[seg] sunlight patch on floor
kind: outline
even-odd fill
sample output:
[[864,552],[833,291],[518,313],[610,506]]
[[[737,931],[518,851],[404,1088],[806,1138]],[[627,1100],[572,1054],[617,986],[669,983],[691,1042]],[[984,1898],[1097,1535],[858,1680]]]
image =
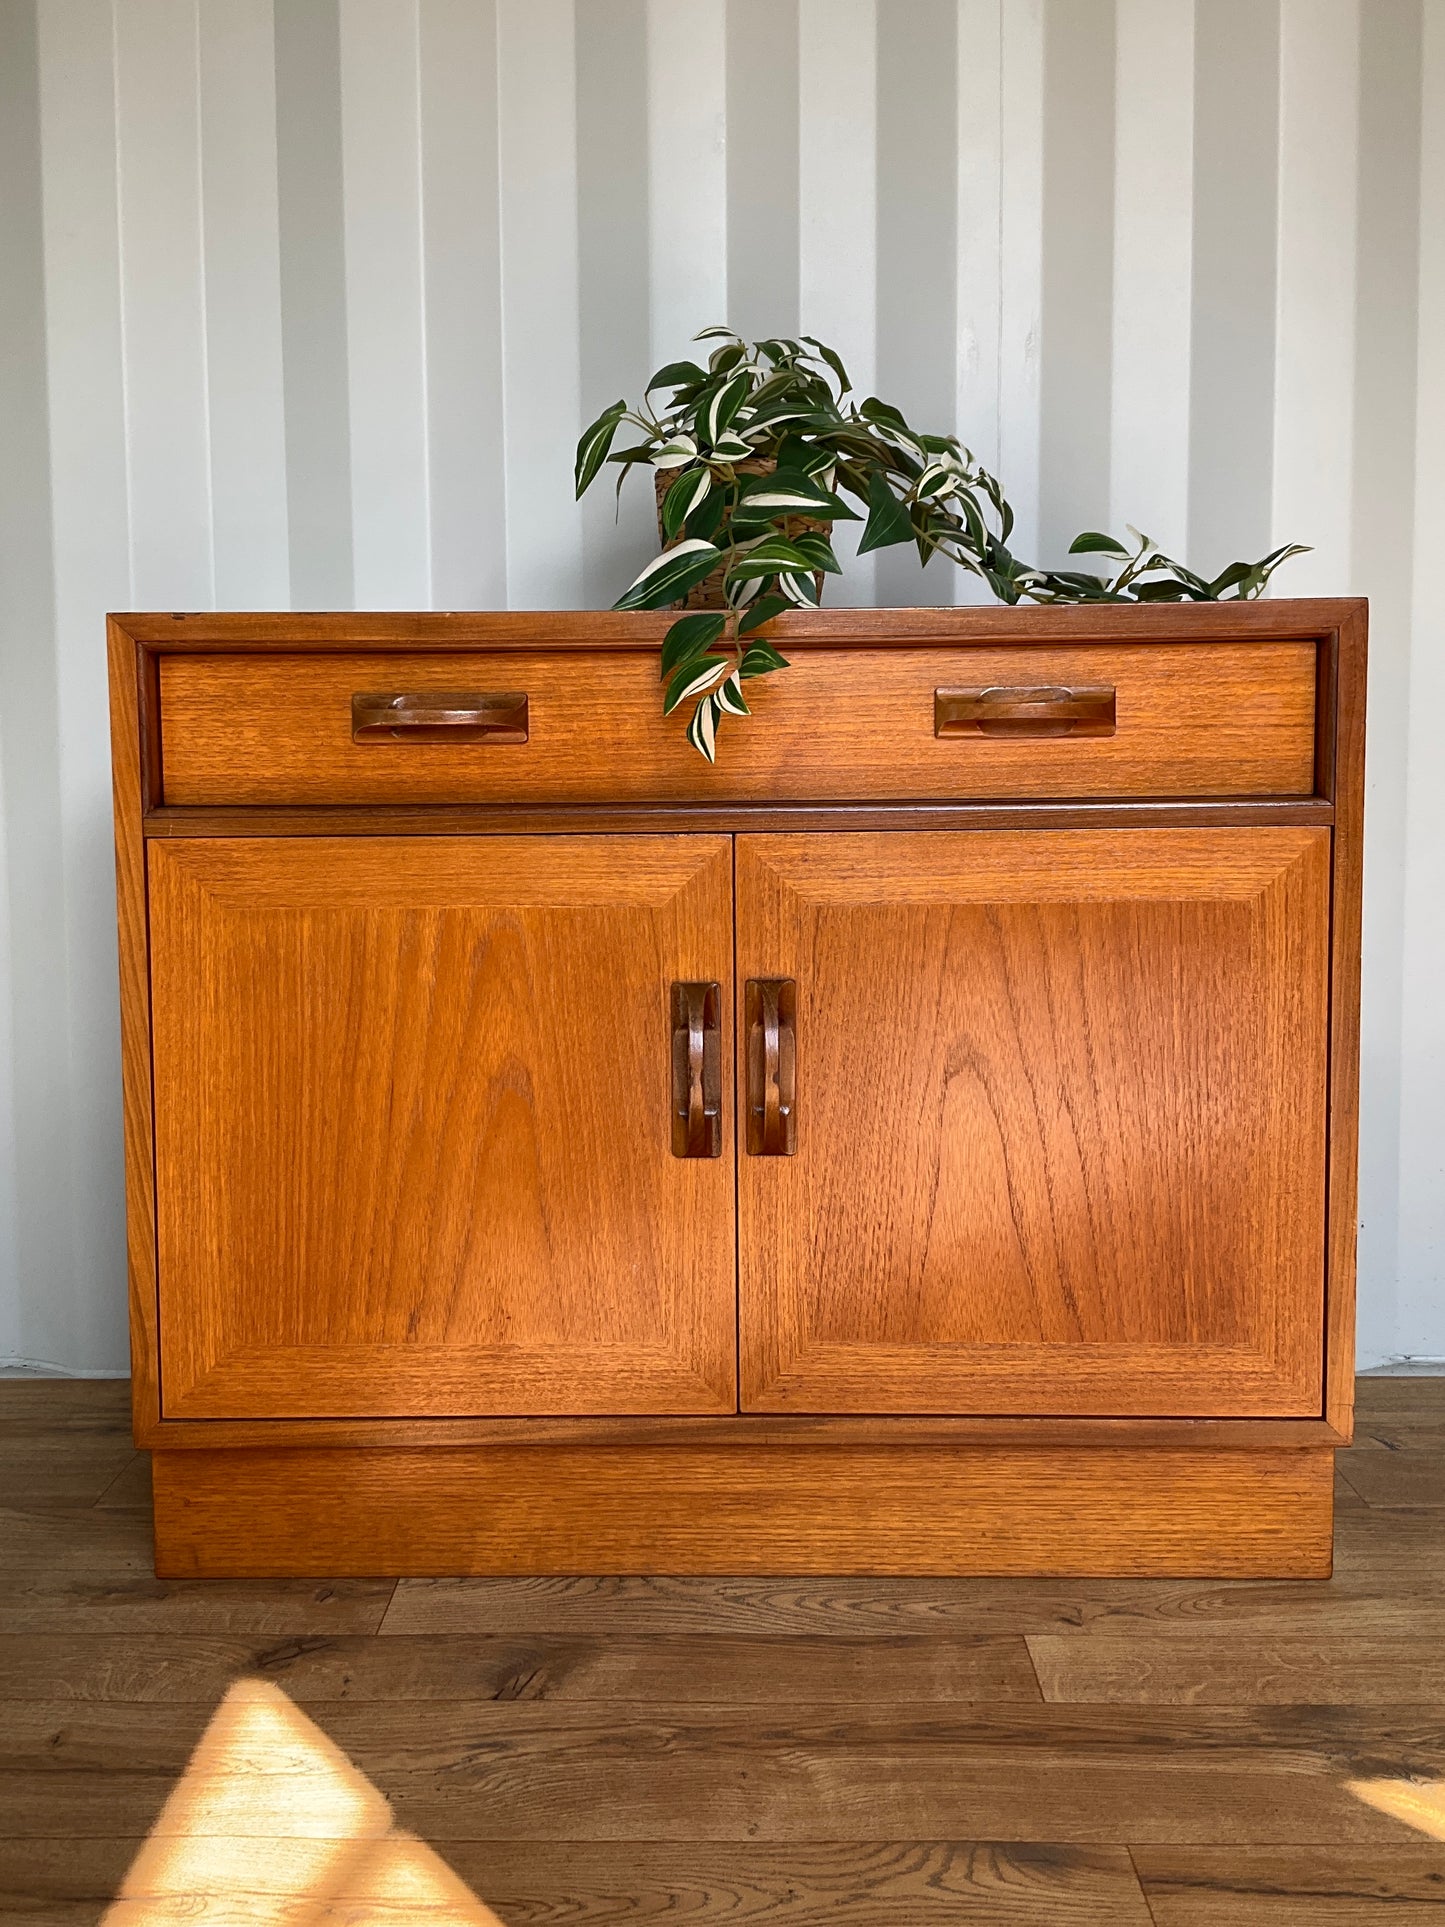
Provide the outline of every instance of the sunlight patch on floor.
[[1347,1781],[1347,1789],[1364,1803],[1396,1819],[1433,1839],[1445,1841],[1445,1781],[1418,1782],[1404,1778]]
[[394,1927],[414,1922],[430,1927],[502,1927],[499,1921],[425,1844],[395,1828],[390,1804],[278,1687],[246,1679],[229,1689],[107,1913],[102,1927],[167,1927],[178,1921],[268,1927]]

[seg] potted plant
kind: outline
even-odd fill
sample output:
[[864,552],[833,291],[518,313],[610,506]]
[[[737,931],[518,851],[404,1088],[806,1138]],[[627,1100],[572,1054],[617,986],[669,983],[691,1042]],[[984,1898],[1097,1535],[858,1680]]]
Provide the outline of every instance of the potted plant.
[[[1244,599],[1259,596],[1275,569],[1303,546],[1287,544],[1255,563],[1234,562],[1211,580],[1194,574],[1131,529],[1132,546],[1093,530],[1076,537],[1069,553],[1108,557],[1111,575],[1042,569],[1021,562],[1008,547],[1014,517],[999,483],[954,436],[919,433],[896,409],[874,397],[855,402],[844,364],[836,351],[812,336],[746,342],[729,328],[712,326],[694,339],[714,343],[705,366],[686,359],[654,373],[637,409],[618,399],[585,431],[577,447],[575,479],[579,498],[608,463],[619,466],[618,489],[635,465],[654,473],[661,549],[613,606],[626,611],[684,606],[663,640],[664,714],[693,703],[686,738],[711,762],[723,717],[748,715],[743,682],[787,667],[787,661],[759,632],[771,618],[790,608],[817,606],[826,574],[841,572],[828,532],[838,520],[864,520],[859,553],[912,541],[925,565],[938,553],[979,576],[1003,603],[1106,602]],[[616,451],[612,446],[623,422],[639,430],[640,439]]]

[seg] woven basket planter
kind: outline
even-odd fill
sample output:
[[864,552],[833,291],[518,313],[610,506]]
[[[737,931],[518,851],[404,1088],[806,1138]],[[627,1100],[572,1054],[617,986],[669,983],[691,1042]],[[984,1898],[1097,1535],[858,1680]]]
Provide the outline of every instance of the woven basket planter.
[[[691,610],[721,610],[727,607],[723,586],[724,570],[720,566],[698,584],[680,601],[671,606]],[[665,550],[673,548],[682,537],[664,540],[662,517],[663,501],[677,474],[675,468],[654,471],[658,534]],[[798,534],[811,532],[828,535],[832,524],[826,520],[799,515],[786,517],[782,524],[782,532],[790,538]],[[768,458],[738,462],[735,473],[749,475],[765,475],[775,472],[776,463]],[[821,600],[824,578],[823,571],[814,572],[814,579]]]

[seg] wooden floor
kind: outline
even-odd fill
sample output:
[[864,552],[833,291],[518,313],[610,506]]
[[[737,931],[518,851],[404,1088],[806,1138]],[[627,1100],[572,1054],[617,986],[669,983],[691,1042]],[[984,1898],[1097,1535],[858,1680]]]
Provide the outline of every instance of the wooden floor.
[[[239,1678],[268,1680],[354,1762],[408,1832],[429,1843],[506,1925],[656,1922],[802,1927],[997,1923],[999,1927],[1374,1927],[1445,1920],[1445,1379],[1362,1380],[1360,1445],[1341,1460],[1337,1574],[1330,1583],[630,1579],[161,1583],[150,1574],[145,1461],[130,1449],[120,1385],[0,1381],[0,1917],[70,1926],[100,1918],[225,1694]],[[164,1916],[254,1924],[284,1917],[266,1897],[267,1842],[235,1855],[226,1897]]]

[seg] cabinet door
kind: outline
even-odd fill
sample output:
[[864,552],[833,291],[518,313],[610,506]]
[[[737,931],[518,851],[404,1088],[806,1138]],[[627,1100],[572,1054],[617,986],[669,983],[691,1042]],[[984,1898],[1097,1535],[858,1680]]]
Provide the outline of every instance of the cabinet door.
[[1313,828],[742,837],[738,840],[739,1022],[750,977],[795,981],[796,1154],[740,1157],[742,1406],[753,1411],[1292,1416],[1320,1413],[1322,1389],[1329,833]]
[[723,836],[194,840],[149,846],[162,1381],[166,1416],[233,1417],[712,1412],[735,1409],[735,1201],[731,1143],[715,1158],[672,1155],[672,983],[717,980],[729,1067],[732,940],[730,840]]

